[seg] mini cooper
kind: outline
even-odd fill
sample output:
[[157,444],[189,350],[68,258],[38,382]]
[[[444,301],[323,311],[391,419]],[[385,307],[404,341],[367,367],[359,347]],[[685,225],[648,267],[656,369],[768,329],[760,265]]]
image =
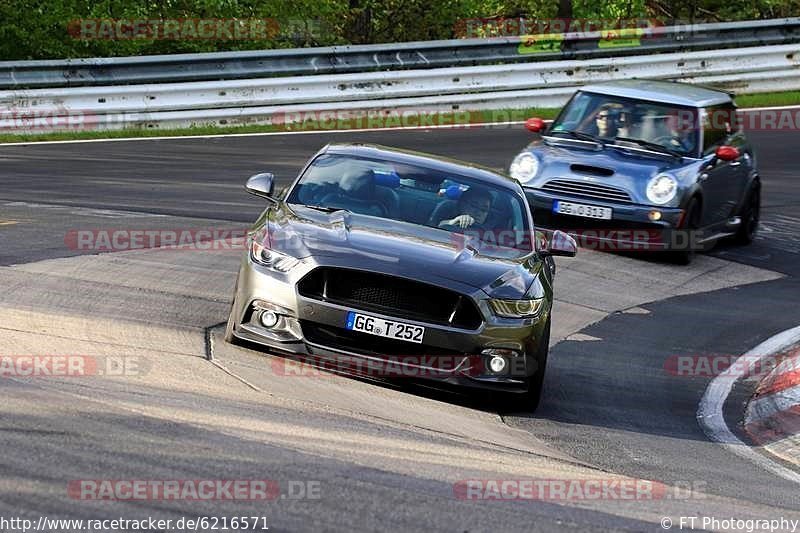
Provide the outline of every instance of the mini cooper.
[[580,242],[613,250],[667,251],[679,263],[689,263],[696,252],[708,249],[719,239],[727,236],[743,244],[751,243],[758,229],[761,187],[755,155],[742,130],[733,99],[728,93],[702,87],[666,81],[627,80],[586,86],[577,92],[548,127],[540,118],[529,118],[525,126],[538,136],[512,160],[508,173],[521,183],[532,208],[536,227],[562,229],[577,237]]

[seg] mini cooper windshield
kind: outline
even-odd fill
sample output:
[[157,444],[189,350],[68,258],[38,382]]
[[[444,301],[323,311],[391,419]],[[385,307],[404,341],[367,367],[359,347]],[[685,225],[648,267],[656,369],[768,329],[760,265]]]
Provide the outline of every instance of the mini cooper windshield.
[[588,140],[613,144],[635,146],[646,150],[657,151],[679,156],[697,157],[699,129],[697,125],[697,110],[693,108],[587,92],[578,92],[561,113],[549,130],[551,135],[567,135],[575,139]]
[[342,210],[354,213],[426,226],[477,237],[484,241],[519,250],[531,251],[528,208],[521,191],[474,180],[469,178],[415,165],[374,160],[342,154],[323,154],[315,159],[296,184],[286,200],[287,204],[299,205],[327,212]]

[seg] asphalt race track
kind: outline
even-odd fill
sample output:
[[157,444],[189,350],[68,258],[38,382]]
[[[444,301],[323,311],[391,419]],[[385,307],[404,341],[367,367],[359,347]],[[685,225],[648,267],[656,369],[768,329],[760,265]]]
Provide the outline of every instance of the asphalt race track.
[[[662,517],[707,516],[718,518],[800,519],[799,487],[708,441],[696,419],[697,406],[711,377],[672,376],[664,367],[674,355],[742,354],[772,335],[800,324],[800,186],[796,178],[796,133],[785,131],[753,133],[763,179],[762,229],[756,243],[746,249],[722,243],[688,267],[585,249],[575,259],[558,259],[552,345],[543,404],[536,413],[496,414],[479,398],[411,383],[380,383],[331,374],[288,375],[282,359],[223,343],[221,323],[226,319],[241,250],[135,250],[104,253],[76,249],[68,235],[77,230],[209,228],[241,230],[254,220],[264,205],[242,189],[248,175],[271,170],[286,185],[310,155],[329,141],[373,142],[454,157],[502,169],[530,135],[520,127],[334,133],[0,146],[0,355],[76,354],[136,360],[138,371],[119,376],[53,377],[0,377],[3,405],[0,416],[0,516],[90,519],[262,516],[271,530],[597,530],[662,531]],[[460,498],[453,485],[463,480],[520,478],[582,480],[644,479],[692,490],[633,500],[572,498],[543,501],[479,501]],[[282,493],[272,501],[90,501],[67,491],[71,480],[268,480],[278,481]],[[725,408],[728,426],[739,432],[743,405],[753,382],[737,388]],[[304,486],[305,496],[286,489]]]

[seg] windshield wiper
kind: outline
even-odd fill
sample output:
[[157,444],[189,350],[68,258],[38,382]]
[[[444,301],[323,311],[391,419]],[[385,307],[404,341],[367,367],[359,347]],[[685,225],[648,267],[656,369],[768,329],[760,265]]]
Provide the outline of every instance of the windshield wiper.
[[339,211],[344,211],[349,212],[348,210],[343,208],[323,206],[319,205],[303,204],[297,204],[304,207],[327,213]]
[[674,150],[672,150],[660,144],[648,141],[641,139],[626,137],[616,137],[615,140],[633,143],[646,148],[664,153],[680,158],[684,157],[684,154]]
[[559,130],[557,131],[551,131],[551,133],[562,133],[570,135],[577,139],[597,143],[602,143],[601,139],[598,138],[590,134],[582,132],[575,130]]

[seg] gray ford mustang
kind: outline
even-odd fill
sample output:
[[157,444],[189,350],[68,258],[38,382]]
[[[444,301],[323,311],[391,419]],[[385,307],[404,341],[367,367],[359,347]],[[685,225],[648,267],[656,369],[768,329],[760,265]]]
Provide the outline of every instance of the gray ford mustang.
[[667,251],[681,263],[689,263],[695,252],[706,249],[721,237],[732,237],[743,245],[753,241],[759,222],[761,184],[755,154],[740,125],[734,101],[728,93],[680,83],[643,80],[626,80],[587,86],[578,91],[548,128],[540,118],[528,119],[527,128],[541,135],[517,155],[510,166],[510,174],[521,182],[533,209],[538,227],[565,229],[585,242],[616,250]]
[[[328,145],[311,158],[292,185],[276,194],[272,174],[251,176],[246,190],[267,199],[267,207],[249,232],[247,249],[240,269],[225,337],[228,342],[247,341],[272,352],[331,364],[335,370],[416,377],[495,391],[503,403],[510,400],[518,407],[534,408],[538,402],[547,358],[555,266],[551,255],[575,256],[576,241],[557,231],[549,241],[534,233],[529,207],[518,182],[482,168],[431,156],[367,145]],[[388,361],[404,371],[389,373]]]

